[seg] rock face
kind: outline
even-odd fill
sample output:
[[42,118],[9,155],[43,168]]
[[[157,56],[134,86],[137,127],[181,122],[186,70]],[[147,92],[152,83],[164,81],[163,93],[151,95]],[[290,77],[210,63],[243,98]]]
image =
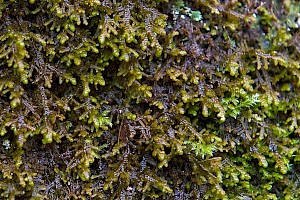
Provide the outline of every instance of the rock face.
[[0,0],[0,199],[181,199],[300,199],[300,127],[300,48],[299,44],[300,10],[299,1],[234,1],[196,0],[192,1],[106,0]]

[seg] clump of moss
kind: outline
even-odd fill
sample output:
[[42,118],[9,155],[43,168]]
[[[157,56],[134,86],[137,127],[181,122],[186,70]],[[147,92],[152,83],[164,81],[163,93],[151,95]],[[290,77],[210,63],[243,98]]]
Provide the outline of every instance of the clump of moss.
[[223,199],[299,199],[299,167],[300,153],[299,149],[300,119],[299,107],[300,81],[299,47],[297,42],[299,38],[299,3],[295,1],[273,1],[262,4],[249,1],[148,1],[128,0],[124,1],[94,0],[54,1],[50,0],[0,1],[0,187],[0,197],[7,199]]

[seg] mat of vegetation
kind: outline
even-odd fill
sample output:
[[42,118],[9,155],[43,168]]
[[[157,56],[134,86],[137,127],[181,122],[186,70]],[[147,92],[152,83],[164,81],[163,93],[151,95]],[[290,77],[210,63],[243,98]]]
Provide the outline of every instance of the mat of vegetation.
[[28,199],[32,200],[55,199],[222,199],[234,200],[300,199],[300,18],[300,2],[296,0],[275,1],[237,0],[193,0],[187,1],[169,0],[0,0],[0,199]]

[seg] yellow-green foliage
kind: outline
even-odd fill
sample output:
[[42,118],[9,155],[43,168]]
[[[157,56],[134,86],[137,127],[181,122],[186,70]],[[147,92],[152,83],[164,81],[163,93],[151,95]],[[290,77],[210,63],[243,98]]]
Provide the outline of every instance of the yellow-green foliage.
[[297,0],[264,2],[240,0],[234,1],[200,0],[188,1],[140,0],[0,0],[0,199],[179,199],[300,199],[300,193],[300,126],[300,48],[299,44],[300,4]]

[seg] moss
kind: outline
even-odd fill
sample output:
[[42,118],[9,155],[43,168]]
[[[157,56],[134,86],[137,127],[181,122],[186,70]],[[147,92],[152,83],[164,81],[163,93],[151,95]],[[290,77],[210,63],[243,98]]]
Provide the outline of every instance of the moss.
[[251,1],[213,1],[203,0],[189,1],[87,0],[61,1],[43,0],[15,1],[0,0],[0,198],[7,199],[299,199],[299,164],[300,156],[299,145],[300,95],[299,34],[299,1],[268,1],[263,4]]

